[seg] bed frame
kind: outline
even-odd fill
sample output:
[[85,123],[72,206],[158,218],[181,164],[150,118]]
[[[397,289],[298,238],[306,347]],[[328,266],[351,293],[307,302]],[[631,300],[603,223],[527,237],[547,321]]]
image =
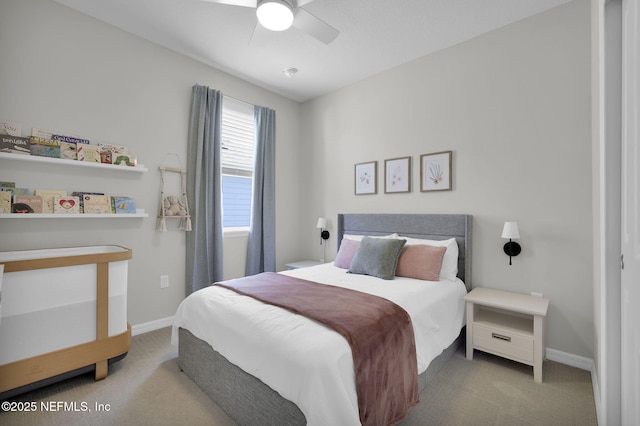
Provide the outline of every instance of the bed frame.
[[[234,365],[216,351],[207,343],[197,338],[187,330],[179,328],[179,366],[200,388],[240,425],[306,425],[305,416],[293,402],[285,399],[263,382]],[[338,231],[338,248],[344,234],[369,235],[373,236],[394,233],[410,237],[437,240],[456,238],[459,248],[459,270],[458,275],[470,290],[471,286],[471,256],[472,216],[461,214],[339,214],[337,223]],[[426,371],[419,375],[419,390],[423,390],[462,344],[464,334],[462,330],[457,339],[437,357],[431,363]]]

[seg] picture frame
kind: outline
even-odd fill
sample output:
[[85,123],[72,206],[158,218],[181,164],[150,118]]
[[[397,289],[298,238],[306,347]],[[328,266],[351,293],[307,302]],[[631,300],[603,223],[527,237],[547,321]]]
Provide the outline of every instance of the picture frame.
[[406,157],[396,158],[385,160],[385,193],[406,193],[411,191],[411,156]]
[[354,171],[354,185],[355,195],[362,195],[377,194],[377,161],[370,161],[372,162],[367,162],[355,164]]
[[434,153],[424,154],[420,156],[421,170],[420,174],[421,186],[421,192],[440,191],[448,191],[452,190],[452,151],[443,151]]

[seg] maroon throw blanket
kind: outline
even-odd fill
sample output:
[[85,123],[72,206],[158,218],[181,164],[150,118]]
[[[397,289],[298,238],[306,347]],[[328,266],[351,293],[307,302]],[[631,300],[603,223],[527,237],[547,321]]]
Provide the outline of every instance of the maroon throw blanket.
[[363,425],[389,425],[401,420],[419,400],[416,351],[413,329],[409,315],[399,306],[384,298],[344,288],[321,284],[284,275],[268,272],[252,276],[227,281],[215,284],[307,317],[329,327],[343,336],[351,347],[354,363],[360,420]]

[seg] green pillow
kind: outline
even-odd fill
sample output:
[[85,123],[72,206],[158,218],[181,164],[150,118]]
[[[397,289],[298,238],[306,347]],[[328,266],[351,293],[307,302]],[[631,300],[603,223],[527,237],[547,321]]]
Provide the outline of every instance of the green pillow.
[[394,278],[399,256],[406,240],[402,239],[387,239],[363,237],[355,254],[349,269],[349,273],[369,275],[383,279],[390,280]]

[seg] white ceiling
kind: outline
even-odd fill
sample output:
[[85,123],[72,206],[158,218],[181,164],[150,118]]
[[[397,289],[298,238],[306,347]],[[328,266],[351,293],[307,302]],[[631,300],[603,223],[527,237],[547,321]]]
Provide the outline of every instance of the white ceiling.
[[[212,3],[204,0],[54,0],[114,26],[297,101],[303,101],[325,94],[401,64],[445,48],[565,3],[570,0],[314,0],[303,8],[340,31],[340,35],[331,44],[325,44],[295,28],[280,32],[271,32],[256,24],[255,10],[251,8]],[[282,71],[288,67],[295,67],[300,71],[292,78],[286,77]]]

